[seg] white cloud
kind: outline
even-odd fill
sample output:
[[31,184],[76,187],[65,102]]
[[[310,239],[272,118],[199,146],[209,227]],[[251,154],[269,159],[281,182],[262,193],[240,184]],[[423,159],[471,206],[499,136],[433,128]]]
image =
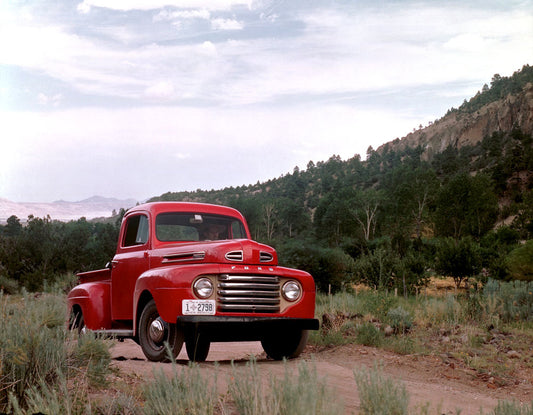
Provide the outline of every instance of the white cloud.
[[243,23],[233,19],[229,19],[217,18],[211,20],[211,27],[215,30],[242,30],[244,27]]
[[84,1],[78,4],[77,7],[78,12],[79,12],[82,14],[86,14],[90,13],[91,9],[91,5],[85,0]]
[[162,81],[148,87],[145,91],[145,94],[148,98],[164,100],[168,100],[174,98],[175,98],[175,89],[173,85],[169,82]]
[[153,10],[168,6],[171,6],[185,9],[188,8],[203,8],[211,10],[224,10],[229,9],[234,6],[243,5],[250,7],[252,1],[248,0],[84,0],[84,2],[92,6],[117,10]]
[[161,11],[153,17],[153,21],[171,21],[177,19],[203,19],[207,20],[210,18],[210,14],[209,10],[205,9],[191,10],[185,10],[173,11],[166,9]]
[[63,99],[63,95],[61,94],[47,95],[42,92],[38,94],[37,99],[39,103],[40,104],[46,106],[50,105],[54,107],[58,107]]

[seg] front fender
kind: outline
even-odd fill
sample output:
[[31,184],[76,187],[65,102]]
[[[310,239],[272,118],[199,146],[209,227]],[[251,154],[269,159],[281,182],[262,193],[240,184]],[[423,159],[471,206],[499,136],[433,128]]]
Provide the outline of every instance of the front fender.
[[86,327],[91,330],[110,329],[111,325],[110,292],[110,281],[104,282],[90,282],[78,285],[71,290],[67,298],[68,307],[70,312],[76,304],[81,308]]
[[[182,299],[195,298],[192,289],[192,283],[198,275],[215,274],[220,272],[220,267],[216,264],[191,264],[187,265],[156,268],[149,270],[144,273],[137,279],[134,294],[134,316],[140,316],[142,310],[138,308],[144,306],[143,297],[147,292],[154,299],[160,316],[165,321],[171,323],[175,323],[178,316],[182,315],[181,308]],[[134,322],[136,333],[137,318]]]

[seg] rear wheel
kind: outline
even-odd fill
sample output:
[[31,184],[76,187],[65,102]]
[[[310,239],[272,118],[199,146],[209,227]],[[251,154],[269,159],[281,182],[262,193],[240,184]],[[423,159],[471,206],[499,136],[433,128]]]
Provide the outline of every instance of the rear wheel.
[[69,321],[69,329],[73,331],[77,331],[78,334],[82,334],[86,332],[87,331],[84,320],[84,317],[81,311],[81,310],[76,311],[72,309]]
[[208,355],[210,347],[210,341],[204,337],[199,333],[194,334],[191,338],[186,340],[186,349],[189,360],[196,362],[204,362]]
[[142,350],[148,360],[157,362],[164,361],[168,361],[169,359],[165,343],[168,343],[171,352],[174,358],[178,356],[183,344],[183,333],[178,329],[176,324],[168,323],[163,320],[159,314],[154,300],[153,299],[148,302],[143,310],[139,321],[138,336]]
[[308,338],[308,330],[297,330],[289,332],[283,332],[270,334],[261,341],[264,350],[269,357],[275,360],[282,360],[283,358],[290,359],[298,357],[304,351]]

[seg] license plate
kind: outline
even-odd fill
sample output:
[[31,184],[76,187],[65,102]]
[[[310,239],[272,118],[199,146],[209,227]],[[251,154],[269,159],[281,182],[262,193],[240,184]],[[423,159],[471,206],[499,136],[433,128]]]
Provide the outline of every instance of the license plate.
[[215,315],[216,309],[215,300],[182,300],[182,315]]

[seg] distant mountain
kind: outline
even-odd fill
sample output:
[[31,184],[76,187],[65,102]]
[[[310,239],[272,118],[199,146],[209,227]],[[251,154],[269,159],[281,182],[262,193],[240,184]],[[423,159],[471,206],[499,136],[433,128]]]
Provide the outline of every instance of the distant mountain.
[[99,196],[94,196],[84,200],[73,202],[60,200],[50,203],[20,202],[14,202],[4,199],[0,199],[0,223],[5,223],[9,217],[14,215],[24,222],[30,214],[36,217],[44,217],[49,216],[54,220],[67,221],[76,220],[82,217],[89,219],[112,216],[113,211],[117,212],[122,208],[126,209],[136,205],[137,201],[133,199],[120,200],[115,198],[107,198]]

